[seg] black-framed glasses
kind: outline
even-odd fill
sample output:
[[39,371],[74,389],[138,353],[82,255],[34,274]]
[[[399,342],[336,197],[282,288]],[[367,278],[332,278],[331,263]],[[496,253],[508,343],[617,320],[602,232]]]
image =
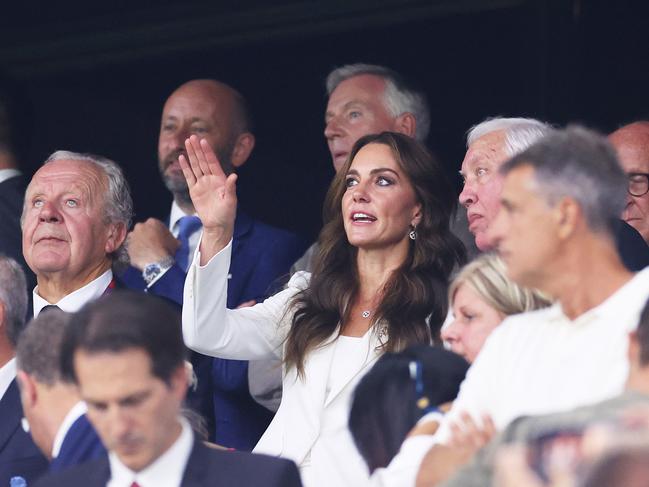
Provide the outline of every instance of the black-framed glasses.
[[627,173],[628,183],[628,193],[634,196],[639,197],[644,195],[649,192],[649,173],[631,172],[633,173]]

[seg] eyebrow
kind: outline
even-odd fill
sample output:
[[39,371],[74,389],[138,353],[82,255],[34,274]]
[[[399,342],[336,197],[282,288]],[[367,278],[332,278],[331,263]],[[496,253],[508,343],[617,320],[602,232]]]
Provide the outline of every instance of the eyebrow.
[[[347,102],[341,107],[341,111],[344,111],[355,105],[358,105],[362,107],[367,106],[365,105],[367,104],[360,100],[352,100]],[[334,116],[333,112],[331,110],[327,110],[325,113],[325,121]]]
[[[370,171],[370,175],[373,175],[379,173],[385,172],[389,172],[393,173],[396,177],[400,178],[400,177],[399,173],[394,170],[390,168],[377,168]],[[350,169],[347,173],[347,175],[355,175],[359,176],[360,175],[358,171],[354,169]]]

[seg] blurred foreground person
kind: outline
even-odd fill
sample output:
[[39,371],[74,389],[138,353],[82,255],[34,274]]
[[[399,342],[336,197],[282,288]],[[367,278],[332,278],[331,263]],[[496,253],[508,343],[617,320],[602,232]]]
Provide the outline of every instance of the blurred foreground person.
[[98,457],[105,455],[106,451],[94,429],[87,419],[85,402],[81,401],[75,384],[62,376],[61,368],[61,346],[70,315],[59,310],[53,309],[43,313],[29,323],[19,340],[16,356],[18,370],[17,374],[25,417],[28,421],[30,434],[43,453],[50,461],[49,472],[56,472]]
[[417,345],[400,352],[384,354],[361,380],[355,389],[350,414],[349,427],[358,448],[372,473],[375,469],[387,466],[401,448],[403,442],[419,421],[440,415],[440,407],[455,399],[462,381],[468,368],[468,363],[456,354],[439,347]]
[[42,479],[37,485],[53,487],[74,485],[119,487],[140,486],[257,486],[298,487],[300,483],[297,470],[292,462],[240,452],[231,452],[208,448],[196,436],[180,413],[181,404],[186,392],[188,376],[184,361],[185,350],[182,340],[179,317],[171,306],[158,299],[144,295],[121,291],[102,298],[88,305],[72,317],[61,349],[63,373],[78,385],[80,394],[88,407],[88,416],[109,452],[108,456]]
[[24,327],[28,303],[28,297],[24,272],[16,261],[8,257],[0,255],[0,485],[8,486],[11,477],[21,477],[28,481],[35,479],[47,470],[47,460],[39,450],[29,434],[25,432],[21,426],[23,415],[19,389],[16,380],[15,346]]

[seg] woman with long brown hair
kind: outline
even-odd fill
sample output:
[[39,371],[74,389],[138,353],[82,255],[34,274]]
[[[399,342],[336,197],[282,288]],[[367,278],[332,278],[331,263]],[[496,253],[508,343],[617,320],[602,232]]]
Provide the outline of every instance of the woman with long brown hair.
[[187,346],[199,352],[219,357],[245,360],[281,357],[284,363],[283,399],[277,414],[254,451],[291,458],[300,466],[305,486],[361,485],[368,477],[368,470],[355,448],[347,424],[351,395],[356,384],[383,352],[401,350],[410,345],[436,341],[447,310],[446,293],[448,278],[453,268],[464,260],[462,244],[449,232],[449,222],[456,200],[441,167],[424,147],[409,137],[389,132],[362,137],[355,145],[345,166],[338,172],[327,194],[324,213],[325,225],[319,237],[320,251],[313,275],[297,272],[285,290],[251,308],[225,310],[225,301],[233,224],[236,207],[235,175],[225,176],[207,143],[193,136],[186,142],[187,157],[180,157],[192,200],[203,223],[203,236],[186,281],[183,314],[183,332]]

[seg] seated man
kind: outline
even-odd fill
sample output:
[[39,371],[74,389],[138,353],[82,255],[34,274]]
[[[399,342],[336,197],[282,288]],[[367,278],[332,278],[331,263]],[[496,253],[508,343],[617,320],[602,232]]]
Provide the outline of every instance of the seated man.
[[57,151],[51,155],[34,175],[27,188],[22,218],[23,226],[23,250],[26,262],[36,275],[37,285],[33,292],[33,315],[37,316],[44,307],[54,305],[66,312],[75,312],[89,301],[111,291],[116,285],[112,270],[113,264],[126,255],[123,246],[132,215],[132,201],[127,183],[117,164],[102,157],[65,151]]
[[188,485],[203,486],[258,486],[297,487],[301,485],[296,466],[290,461],[240,452],[230,452],[209,448],[196,438],[187,421],[180,416],[181,404],[186,392],[188,376],[184,361],[185,348],[182,339],[180,317],[172,307],[157,298],[119,291],[89,304],[71,318],[61,351],[63,373],[77,384],[81,396],[88,406],[88,417],[109,451],[107,456],[44,478],[36,484],[49,487],[79,485],[87,487],[112,486],[155,486],[176,487]]
[[95,431],[86,418],[86,405],[81,400],[75,385],[62,377],[60,366],[60,350],[69,315],[59,310],[48,310],[29,323],[20,338],[16,353],[17,373],[24,413],[30,427],[30,432],[35,442],[46,457],[50,459],[50,471],[55,472],[104,455],[106,451]]
[[[192,134],[199,134],[208,141],[217,154],[225,172],[231,174],[246,163],[254,148],[255,143],[250,112],[246,100],[237,90],[219,81],[206,79],[186,81],[166,99],[162,114],[158,145],[158,165],[163,180],[173,197],[169,217],[166,222],[151,218],[135,225],[128,238],[128,251],[131,265],[122,277],[128,288],[146,291],[182,304],[183,289],[187,268],[192,259],[202,227],[193,207],[185,180],[178,162],[178,155],[185,153],[184,140]],[[249,366],[247,361],[204,358],[195,353],[192,358],[198,377],[200,396],[205,391],[213,394],[214,440],[221,445],[246,450],[252,450],[272,419],[274,413],[255,402],[248,389],[268,380],[264,376],[271,372],[270,381],[281,384],[281,364],[255,361]],[[287,276],[291,264],[306,247],[301,238],[291,232],[270,226],[252,218],[243,211],[237,211],[228,292],[228,307],[233,308],[262,300],[270,294],[281,278]]]
[[16,372],[15,346],[24,326],[28,303],[28,298],[24,273],[17,262],[8,257],[0,256],[0,485],[8,486],[11,477],[21,477],[27,481],[34,480],[47,470],[47,460],[21,426],[23,414],[18,387],[15,380]]
[[[508,159],[521,153],[551,131],[551,126],[534,119],[522,118],[497,118],[486,120],[471,128],[467,134],[467,152],[462,163],[461,174],[464,180],[464,187],[459,197],[460,204],[466,208],[470,232],[474,235],[477,248],[482,251],[488,251],[494,249],[494,243],[488,237],[488,231],[499,210],[503,179],[498,170]],[[640,270],[649,265],[649,248],[638,233],[629,225],[617,218],[612,228],[618,250],[625,265],[632,271]]]

